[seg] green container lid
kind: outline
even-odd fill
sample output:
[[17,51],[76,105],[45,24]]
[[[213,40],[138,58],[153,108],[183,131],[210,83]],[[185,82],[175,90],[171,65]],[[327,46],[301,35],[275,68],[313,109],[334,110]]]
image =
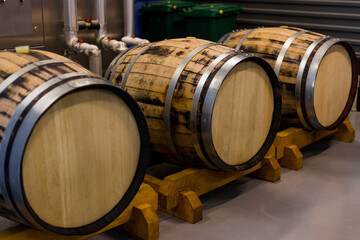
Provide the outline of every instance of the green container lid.
[[184,9],[183,14],[187,17],[216,17],[226,15],[233,15],[243,10],[243,8],[239,6],[228,5],[222,4],[200,4],[202,5],[197,5],[188,9]]
[[190,2],[179,1],[175,0],[176,1],[161,1],[157,2],[149,3],[143,5],[141,10],[145,12],[177,12],[183,10],[184,8],[188,8],[193,6],[197,4]]

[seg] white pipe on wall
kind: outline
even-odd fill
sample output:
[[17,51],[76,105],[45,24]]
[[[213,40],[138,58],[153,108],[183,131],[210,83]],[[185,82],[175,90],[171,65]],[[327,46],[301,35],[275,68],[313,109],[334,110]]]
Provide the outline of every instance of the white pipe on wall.
[[149,41],[148,40],[139,38],[135,36],[134,31],[135,26],[134,11],[134,0],[124,0],[124,19],[125,23],[124,27],[125,31],[125,35],[121,40],[127,44],[134,45],[139,45],[149,43]]
[[97,74],[102,75],[102,71],[101,52],[96,45],[89,44],[83,41],[79,40],[77,34],[78,30],[77,15],[77,0],[63,0],[64,10],[64,28],[65,40],[69,48],[74,51],[79,52],[83,52],[90,57],[89,61],[90,69],[93,72]]
[[121,39],[121,40],[127,44],[134,45],[139,45],[149,43],[149,41],[145,39],[143,39],[133,36],[126,36]]
[[77,20],[77,9],[76,2],[73,0],[74,1],[69,0],[65,0],[63,1],[64,7],[64,24],[65,38],[67,45],[71,48],[73,48],[73,46],[78,40],[77,33],[78,29]]
[[121,52],[127,49],[126,45],[124,42],[118,41],[114,39],[107,36],[107,22],[106,18],[107,4],[107,0],[97,0],[96,3],[96,12],[98,21],[100,26],[99,30],[97,30],[96,35],[96,39],[99,44],[105,49],[109,49],[114,51],[117,52]]

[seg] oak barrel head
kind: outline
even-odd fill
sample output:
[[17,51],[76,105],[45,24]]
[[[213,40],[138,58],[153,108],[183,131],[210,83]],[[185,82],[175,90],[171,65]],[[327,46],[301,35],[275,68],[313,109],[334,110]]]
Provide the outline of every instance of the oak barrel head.
[[265,70],[257,63],[248,61],[249,62],[242,62],[232,69],[223,82],[217,95],[212,115],[212,136],[215,149],[220,158],[226,163],[230,165],[239,165],[244,163],[255,156],[264,143],[268,136],[273,118],[274,110],[274,95],[270,80]]
[[329,48],[329,49],[324,56],[318,68],[314,88],[314,102],[315,114],[319,122],[323,127],[327,128],[332,126],[342,114],[347,115],[348,113],[343,113],[344,109],[345,109],[349,98],[352,82],[352,66],[350,57],[348,52],[342,44],[336,44]]
[[105,227],[120,215],[135,195],[144,177],[149,158],[149,135],[144,117],[136,101],[128,94],[73,62],[55,54],[42,51],[30,51],[30,54],[0,53],[1,57],[6,56],[14,67],[14,71],[8,65],[2,68],[7,74],[0,88],[11,79],[11,75],[16,73],[11,83],[0,94],[0,101],[17,100],[17,104],[3,105],[3,111],[7,112],[8,120],[0,119],[4,126],[4,130],[0,151],[2,167],[5,173],[6,183],[0,186],[5,199],[5,206],[17,215],[19,221],[41,229],[65,235],[84,235],[93,233]]
[[140,143],[140,136],[137,123],[130,109],[118,96],[111,92],[95,89],[78,92],[68,95],[57,102],[43,115],[34,128],[28,142],[24,153],[22,170],[24,190],[28,202],[31,207],[41,219],[51,225],[66,228],[75,228],[87,225],[100,219],[113,209],[123,197],[134,178],[136,169],[139,163]]

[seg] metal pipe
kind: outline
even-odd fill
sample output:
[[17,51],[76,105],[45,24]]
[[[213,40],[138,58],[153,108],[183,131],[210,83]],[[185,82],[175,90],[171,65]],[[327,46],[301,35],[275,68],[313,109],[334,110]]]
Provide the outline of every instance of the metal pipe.
[[89,66],[92,72],[97,74],[101,76],[102,76],[102,58],[101,54],[98,54],[98,55],[90,53],[89,58]]
[[139,45],[149,43],[149,41],[145,39],[143,39],[133,36],[125,36],[124,38],[123,36],[121,40],[127,44],[132,45]]
[[139,45],[149,43],[149,41],[148,40],[139,38],[135,36],[134,31],[135,22],[134,15],[134,0],[124,0],[124,20],[125,24],[124,27],[125,31],[125,35],[121,40],[127,44],[132,45]]
[[121,52],[127,49],[126,44],[123,42],[114,39],[107,36],[107,25],[106,16],[107,4],[107,0],[97,0],[96,3],[96,13],[100,28],[96,31],[96,40],[104,49],[108,49],[112,50],[116,52]]
[[106,17],[107,1],[105,0],[97,0],[96,3],[96,16],[98,20],[100,27],[96,34],[96,38],[97,42],[100,42],[101,38],[107,35],[107,24]]
[[69,48],[74,51],[79,52],[83,52],[90,57],[89,61],[90,69],[93,72],[102,75],[102,68],[101,61],[97,60],[101,58],[101,52],[96,45],[89,44],[84,41],[79,40],[77,34],[78,30],[77,13],[77,0],[63,0],[64,10],[64,28],[65,40]]
[[125,27],[125,36],[134,36],[134,0],[124,0],[124,9]]
[[84,20],[77,21],[78,23],[78,28],[79,30],[88,29],[93,29],[97,30],[101,28],[100,27],[98,20],[86,19]]
[[64,24],[65,38],[67,45],[71,48],[73,48],[74,43],[78,40],[77,33],[78,29],[77,20],[77,11],[76,0],[65,0],[63,1],[64,7]]

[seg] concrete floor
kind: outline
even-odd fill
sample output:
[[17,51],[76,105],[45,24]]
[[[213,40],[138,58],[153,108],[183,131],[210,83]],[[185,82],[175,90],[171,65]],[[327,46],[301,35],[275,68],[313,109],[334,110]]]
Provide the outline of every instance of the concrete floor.
[[[215,239],[286,240],[310,239],[319,240],[355,240],[360,239],[360,113],[353,112],[349,118],[356,130],[356,137],[354,142],[349,144],[330,140],[323,140],[303,149],[304,159],[304,168],[298,171],[282,169],[281,180],[276,183],[272,183],[248,177],[241,178],[223,187],[201,197],[203,204],[203,220],[196,224],[190,224],[160,212],[158,214],[160,221],[160,239],[198,239],[211,240]],[[130,239],[114,231],[91,238],[93,240]],[[0,218],[0,230],[10,223]]]

